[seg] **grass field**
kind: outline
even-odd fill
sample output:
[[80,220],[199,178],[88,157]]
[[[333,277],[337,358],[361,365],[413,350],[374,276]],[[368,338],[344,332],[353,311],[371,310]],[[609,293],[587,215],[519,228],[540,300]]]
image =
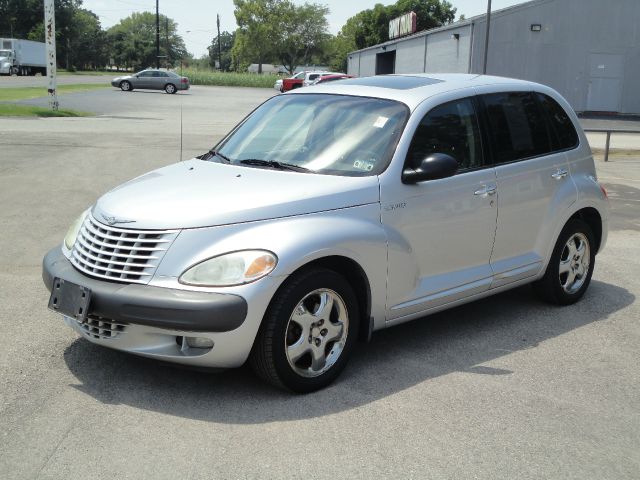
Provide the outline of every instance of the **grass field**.
[[[203,70],[184,69],[181,74],[188,77],[192,85],[230,86],[265,88],[272,88],[276,80],[283,77],[271,74],[265,74],[261,75],[249,73],[223,72],[218,72]],[[180,70],[177,68],[176,73],[180,74]]]
[[48,108],[28,105],[21,105],[9,103],[0,103],[0,116],[23,117],[79,117],[92,115],[91,113],[72,110],[62,109],[57,111],[53,111]]
[[[48,95],[46,87],[10,87],[8,88],[0,88],[0,102],[6,102],[23,100],[44,97]],[[108,85],[98,84],[72,84],[70,85],[58,85],[57,90],[57,94],[73,93],[97,89],[106,88]]]

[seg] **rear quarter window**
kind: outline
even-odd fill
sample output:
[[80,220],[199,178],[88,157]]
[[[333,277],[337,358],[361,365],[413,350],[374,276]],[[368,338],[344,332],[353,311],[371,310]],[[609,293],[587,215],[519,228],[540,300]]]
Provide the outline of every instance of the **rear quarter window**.
[[535,94],[553,133],[552,137],[554,150],[562,150],[575,148],[578,144],[578,134],[567,112],[552,98],[547,95],[540,93]]

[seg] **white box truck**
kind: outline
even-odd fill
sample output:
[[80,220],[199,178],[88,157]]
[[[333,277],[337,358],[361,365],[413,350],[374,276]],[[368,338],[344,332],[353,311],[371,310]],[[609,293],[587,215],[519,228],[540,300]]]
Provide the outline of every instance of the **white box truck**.
[[0,38],[0,74],[7,75],[17,74],[18,75],[34,75],[39,74],[46,75],[46,47],[45,43],[26,40],[7,38]]

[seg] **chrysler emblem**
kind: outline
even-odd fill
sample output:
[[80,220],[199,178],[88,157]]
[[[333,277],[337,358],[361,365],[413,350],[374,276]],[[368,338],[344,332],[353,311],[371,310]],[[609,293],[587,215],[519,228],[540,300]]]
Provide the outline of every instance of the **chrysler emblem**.
[[111,226],[118,223],[135,223],[135,221],[133,220],[120,219],[114,216],[108,216],[104,214],[101,214],[102,218]]

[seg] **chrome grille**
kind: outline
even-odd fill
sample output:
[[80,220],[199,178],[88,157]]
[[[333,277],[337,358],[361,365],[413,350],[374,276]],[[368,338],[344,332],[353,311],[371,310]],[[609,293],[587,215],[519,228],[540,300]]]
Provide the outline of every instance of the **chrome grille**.
[[136,230],[113,227],[100,223],[89,214],[85,220],[72,249],[70,261],[77,269],[90,276],[120,282],[145,284],[149,282],[165,253],[177,235],[177,230]]
[[98,339],[109,339],[114,338],[125,331],[126,325],[118,323],[110,319],[91,314],[89,314],[84,323],[76,320],[77,323],[86,335]]

